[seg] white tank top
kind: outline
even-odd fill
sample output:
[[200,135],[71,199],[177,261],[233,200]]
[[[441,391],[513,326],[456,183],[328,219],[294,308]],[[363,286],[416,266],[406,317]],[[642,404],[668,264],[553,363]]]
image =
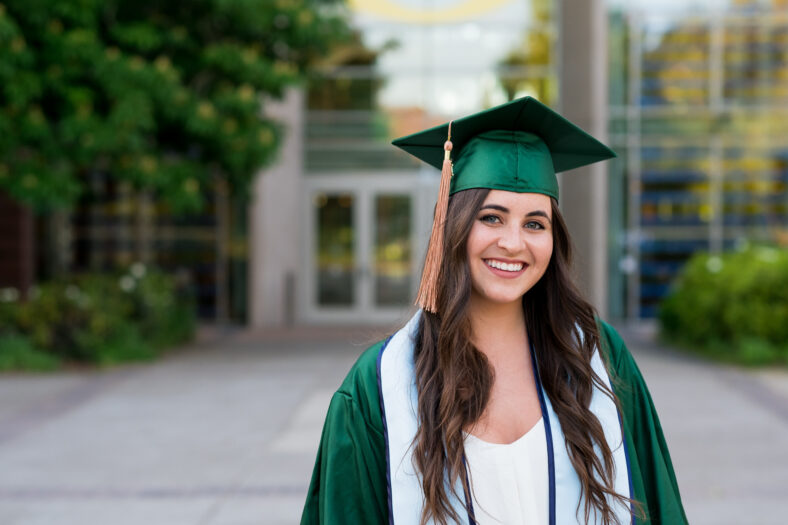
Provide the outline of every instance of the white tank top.
[[542,525],[548,523],[548,487],[549,483],[545,428],[542,418],[529,431],[511,444],[496,444],[486,442],[466,432],[464,444],[466,459],[473,496],[473,507],[478,525],[502,524]]

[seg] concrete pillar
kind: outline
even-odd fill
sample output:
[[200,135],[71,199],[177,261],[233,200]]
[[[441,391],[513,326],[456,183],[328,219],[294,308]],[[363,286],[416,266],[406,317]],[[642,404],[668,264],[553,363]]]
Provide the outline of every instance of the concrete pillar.
[[[607,58],[607,26],[604,0],[561,0],[559,8],[559,57],[560,113],[603,142],[607,142],[607,83],[608,79]],[[608,195],[606,162],[574,170],[560,177],[560,207],[568,225],[575,247],[575,269],[581,289],[603,317],[607,315],[608,282]]]
[[301,242],[301,223],[303,216],[301,193],[304,165],[304,95],[302,90],[294,88],[287,92],[281,101],[268,101],[264,103],[264,115],[279,122],[284,130],[278,158],[275,163],[260,173],[254,182],[252,201],[249,212],[249,280],[250,292],[248,296],[249,325],[253,327],[280,327],[292,323],[295,305],[295,281],[299,273],[304,271],[299,262]]

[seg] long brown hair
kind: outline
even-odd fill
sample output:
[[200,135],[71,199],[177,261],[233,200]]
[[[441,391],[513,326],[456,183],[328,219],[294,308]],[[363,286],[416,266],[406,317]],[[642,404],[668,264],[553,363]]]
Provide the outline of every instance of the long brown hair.
[[[438,281],[438,315],[423,311],[415,343],[415,364],[419,425],[414,441],[414,464],[420,474],[425,501],[421,517],[422,525],[431,519],[442,525],[460,520],[451,503],[452,496],[465,500],[468,512],[471,491],[464,462],[464,430],[480,418],[489,400],[495,375],[484,354],[471,343],[471,330],[467,311],[471,290],[471,279],[466,250],[467,239],[477,214],[488,193],[489,189],[472,189],[455,193],[449,201],[444,241],[444,261]],[[614,491],[614,461],[601,424],[589,408],[595,383],[618,404],[615,395],[592,370],[591,357],[600,340],[594,309],[581,295],[571,279],[571,241],[555,200],[551,199],[552,211],[553,253],[545,274],[523,297],[524,314],[529,337],[534,347],[542,385],[554,408],[565,436],[570,460],[581,481],[581,497],[585,495],[584,515],[587,523],[593,511],[606,524],[618,523],[607,496],[628,504],[632,500]],[[459,480],[465,499],[455,493]],[[602,460],[595,452],[595,445],[599,449]],[[578,337],[576,326],[584,336]]]

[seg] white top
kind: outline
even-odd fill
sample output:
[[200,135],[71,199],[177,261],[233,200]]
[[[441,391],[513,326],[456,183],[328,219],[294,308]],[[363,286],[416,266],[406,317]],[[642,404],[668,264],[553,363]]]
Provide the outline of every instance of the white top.
[[465,452],[473,495],[473,507],[478,525],[502,524],[542,525],[548,523],[548,486],[549,482],[546,437],[543,419],[540,419],[529,431],[511,444],[496,444],[486,442],[470,434],[465,435]]

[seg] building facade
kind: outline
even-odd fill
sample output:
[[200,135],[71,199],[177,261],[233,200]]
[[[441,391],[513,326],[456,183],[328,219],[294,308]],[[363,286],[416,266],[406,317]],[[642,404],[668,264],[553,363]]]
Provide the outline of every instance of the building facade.
[[[278,164],[259,178],[250,210],[250,325],[259,326],[323,323],[388,323],[403,318],[412,307],[438,186],[439,173],[396,150],[390,140],[527,94],[560,109],[562,97],[574,101],[562,112],[599,137],[604,137],[606,80],[604,3],[598,1],[577,3],[585,16],[561,16],[559,3],[548,0],[502,0],[490,2],[439,2],[428,8],[404,0],[350,2],[359,31],[357,47],[340,51],[332,66],[304,92],[291,92],[283,102],[266,104],[267,111],[287,123],[287,140]],[[606,243],[606,207],[588,204],[588,190],[606,196],[605,170],[596,170],[585,184],[562,184],[562,199],[576,211],[569,221],[582,228],[580,240],[590,239],[582,275],[599,307],[605,309],[606,251],[595,248]],[[580,82],[560,86],[562,54],[567,55]],[[594,60],[598,73],[590,73],[579,65]],[[559,31],[575,38],[560,40]],[[602,252],[602,258],[587,255]]]
[[[784,0],[746,0],[687,3],[535,1],[437,2],[427,10],[405,0],[352,3],[363,44],[372,52],[350,58],[282,114],[286,119],[297,108],[302,132],[294,135],[300,154],[291,153],[294,164],[280,172],[290,186],[289,206],[298,210],[289,255],[272,263],[266,254],[282,254],[283,238],[266,247],[252,240],[258,257],[249,267],[256,283],[250,295],[250,323],[260,326],[290,322],[354,322],[392,319],[404,315],[414,294],[427,237],[438,173],[415,163],[389,146],[389,139],[526,94],[542,99],[597,136],[606,137],[620,157],[583,174],[569,173],[561,182],[562,205],[577,245],[579,281],[598,308],[609,318],[637,320],[656,317],[659,304],[686,260],[697,250],[716,252],[750,242],[786,243],[788,212],[784,103],[788,94],[788,14]],[[259,181],[258,197],[270,214],[282,218],[276,205],[283,180],[275,183],[269,173]],[[270,221],[252,221],[252,228],[264,229]]]
[[786,104],[788,97],[788,7],[784,1],[735,0],[682,5],[629,5],[611,10],[609,25],[610,85],[610,143],[624,161],[611,164],[610,178],[611,226],[611,268],[610,277],[611,313],[617,317],[646,318],[656,316],[660,299],[664,296],[686,260],[696,251],[722,252],[748,242],[785,243],[788,220]]
[[411,0],[349,0],[357,38],[331,56],[306,89],[290,91],[282,101],[265,101],[264,112],[282,122],[285,139],[277,162],[257,177],[250,201],[228,195],[219,186],[207,196],[211,206],[198,216],[174,217],[148,197],[97,173],[75,213],[35,217],[19,207],[0,205],[6,260],[0,271],[0,287],[23,288],[63,271],[100,270],[142,261],[189,275],[203,318],[235,321],[261,327],[321,323],[387,323],[402,319],[410,310],[428,237],[439,173],[391,147],[391,139],[525,95],[534,95],[612,146],[619,158],[561,177],[561,205],[577,247],[577,273],[582,287],[605,317],[635,320],[651,318],[685,261],[696,251],[723,251],[748,242],[788,243],[788,143],[785,114],[788,97],[788,2],[781,0],[625,2],[618,0],[436,0],[428,5]]

